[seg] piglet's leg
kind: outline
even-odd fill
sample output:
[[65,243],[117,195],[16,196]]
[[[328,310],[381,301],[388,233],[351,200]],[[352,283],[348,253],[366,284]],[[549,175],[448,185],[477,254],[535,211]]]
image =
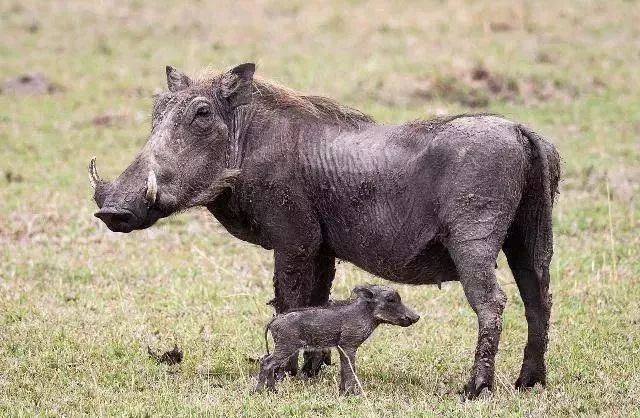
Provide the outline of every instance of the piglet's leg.
[[288,345],[284,345],[276,346],[273,353],[264,364],[268,371],[265,373],[266,381],[266,387],[275,392],[276,376],[276,372],[288,363],[289,359],[293,356],[297,354],[300,347],[296,345],[290,344]]
[[260,372],[258,376],[258,380],[254,390],[256,392],[262,391],[264,388],[268,379],[269,374],[274,372],[267,366],[271,364],[271,356],[267,356],[262,359]]
[[341,366],[341,373],[339,390],[340,394],[359,394],[360,390],[355,373],[356,370],[355,361],[356,348],[339,346],[338,351],[340,356]]

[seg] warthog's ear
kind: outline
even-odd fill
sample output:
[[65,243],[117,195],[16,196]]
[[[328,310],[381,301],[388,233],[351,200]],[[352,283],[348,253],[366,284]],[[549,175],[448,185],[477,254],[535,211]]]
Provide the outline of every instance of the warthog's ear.
[[352,294],[357,298],[369,299],[373,299],[374,295],[369,286],[370,285],[359,285],[355,287],[354,287],[352,291]]
[[237,66],[223,75],[221,82],[221,92],[223,97],[227,99],[232,107],[240,106],[249,103],[251,96],[251,86],[255,69],[255,63],[245,63]]
[[192,84],[191,79],[186,75],[180,71],[173,67],[168,65],[167,67],[166,65],[167,84],[170,91],[173,92],[179,91],[187,88]]

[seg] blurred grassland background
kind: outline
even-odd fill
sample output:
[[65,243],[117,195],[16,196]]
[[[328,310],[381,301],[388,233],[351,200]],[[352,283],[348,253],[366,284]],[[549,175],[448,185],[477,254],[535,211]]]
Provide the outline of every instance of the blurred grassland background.
[[[184,2],[3,0],[0,4],[0,79],[39,72],[51,82],[47,94],[24,94],[6,89],[0,95],[0,415],[5,416],[529,416],[640,416],[640,29],[640,4],[635,1],[325,1]],[[337,397],[338,366],[329,367],[316,381],[286,380],[277,395],[250,393],[258,366],[249,360],[263,354],[262,331],[272,312],[264,303],[272,297],[272,254],[232,238],[202,209],[164,219],[151,229],[126,235],[113,234],[92,215],[95,210],[86,173],[88,159],[97,154],[100,174],[111,179],[124,169],[148,136],[152,95],[165,87],[164,65],[172,64],[194,75],[206,67],[223,69],[248,60],[258,62],[258,74],[301,91],[329,96],[369,113],[382,122],[403,121],[461,112],[492,111],[526,123],[555,142],[564,160],[561,192],[555,211],[555,255],[552,268],[553,313],[548,358],[548,387],[520,394],[513,390],[527,333],[522,304],[504,258],[499,259],[498,277],[509,298],[498,357],[495,393],[463,404],[456,393],[468,376],[475,345],[476,319],[458,283],[423,287],[395,286],[424,319],[409,329],[382,327],[359,352],[359,372],[367,397]],[[333,298],[346,297],[354,283],[379,280],[345,263],[339,265]],[[184,351],[184,361],[178,366],[159,365],[147,356],[147,345],[168,346],[175,344]]]

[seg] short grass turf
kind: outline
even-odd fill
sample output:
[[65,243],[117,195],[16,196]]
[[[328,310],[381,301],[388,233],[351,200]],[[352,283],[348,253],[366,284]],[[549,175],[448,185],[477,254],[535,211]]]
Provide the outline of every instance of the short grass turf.
[[[0,3],[0,77],[5,78],[40,71],[58,87],[51,95],[0,94],[0,414],[4,416],[254,416],[258,417],[375,416],[640,416],[640,197],[640,9],[634,1],[446,2],[323,1],[187,2],[164,1],[64,2],[9,0]],[[457,392],[467,379],[473,358],[477,322],[458,284],[396,288],[424,318],[411,328],[381,327],[359,352],[358,367],[366,397],[337,396],[338,367],[329,367],[315,380],[288,379],[280,385],[278,394],[250,394],[258,366],[251,360],[263,354],[262,328],[273,312],[265,304],[272,296],[272,254],[232,238],[205,211],[195,210],[166,219],[150,229],[126,235],[110,233],[95,217],[85,165],[96,154],[100,172],[110,179],[122,171],[148,136],[152,95],[164,86],[164,65],[171,64],[195,74],[204,67],[223,68],[245,61],[257,61],[259,74],[300,90],[331,96],[389,122],[463,112],[492,111],[526,123],[553,140],[562,155],[564,177],[554,215],[555,255],[552,266],[553,309],[548,360],[548,386],[521,393],[513,390],[527,333],[523,306],[503,257],[499,259],[498,277],[509,298],[497,362],[495,391],[472,402],[461,402]],[[340,263],[332,297],[345,297],[354,283],[381,281],[345,263]],[[146,354],[147,344],[175,345],[184,350],[184,361],[178,366],[159,365]]]

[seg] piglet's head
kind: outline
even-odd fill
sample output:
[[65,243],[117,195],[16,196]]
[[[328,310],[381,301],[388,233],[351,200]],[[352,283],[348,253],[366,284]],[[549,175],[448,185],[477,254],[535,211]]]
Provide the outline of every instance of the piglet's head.
[[376,321],[380,323],[384,323],[406,327],[412,325],[420,319],[420,316],[414,312],[403,303],[398,292],[391,288],[384,286],[367,284],[365,285],[359,285],[354,288],[352,292],[352,297],[365,300],[369,302],[373,305],[373,315]]

